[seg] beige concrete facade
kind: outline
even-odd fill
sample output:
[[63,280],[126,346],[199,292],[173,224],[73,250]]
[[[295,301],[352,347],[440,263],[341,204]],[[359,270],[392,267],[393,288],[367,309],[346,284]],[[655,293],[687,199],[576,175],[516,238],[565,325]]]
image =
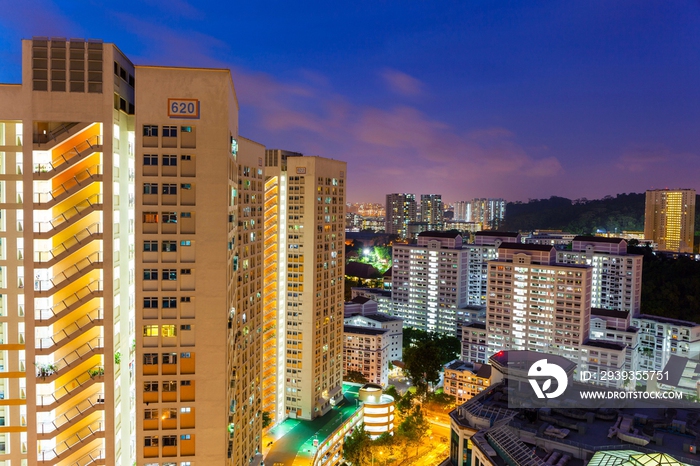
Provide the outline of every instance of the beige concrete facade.
[[694,243],[696,191],[692,189],[679,189],[675,190],[663,189],[646,191],[644,238],[657,243],[659,251],[667,251],[685,253],[692,253]]

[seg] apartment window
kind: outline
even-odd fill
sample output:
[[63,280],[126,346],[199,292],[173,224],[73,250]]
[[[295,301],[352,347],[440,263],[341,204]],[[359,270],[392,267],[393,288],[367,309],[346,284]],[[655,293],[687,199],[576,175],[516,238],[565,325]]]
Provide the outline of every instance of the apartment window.
[[157,419],[159,418],[159,414],[158,409],[145,409],[144,412],[144,419],[148,420],[151,419]]
[[157,309],[158,307],[158,298],[156,297],[144,297],[143,303],[143,307],[146,309]]
[[163,155],[163,166],[177,166],[177,156],[175,155]]
[[167,408],[163,410],[163,413],[162,418],[165,419],[177,419],[177,409],[175,408]]
[[191,218],[191,212],[182,212],[181,215],[182,218]]
[[163,353],[162,358],[163,365],[164,364],[176,364],[177,362],[177,353]]
[[158,184],[156,183],[144,183],[143,186],[143,194],[157,194],[158,192]]
[[170,380],[172,381],[163,381],[162,385],[163,389],[163,392],[173,392],[177,391],[177,381]]
[[180,269],[181,276],[182,275],[191,275],[191,269]]
[[158,447],[159,445],[159,437],[157,436],[148,436],[144,437],[144,446],[147,447]]
[[191,408],[189,407],[182,407],[180,410],[181,413],[189,413],[191,412]]
[[176,308],[177,306],[177,298],[173,297],[164,297],[162,300],[162,304],[164,309],[167,308]]
[[177,280],[177,270],[175,269],[163,269],[162,274],[162,279],[165,280]]
[[165,223],[177,223],[177,213],[173,212],[164,212],[162,215],[162,222]]
[[158,336],[159,325],[146,325],[144,326],[143,327],[143,336],[146,337],[153,337]]
[[191,330],[191,325],[189,324],[183,324],[179,326],[182,331],[187,331]]
[[143,215],[143,223],[158,223],[158,213],[154,212],[144,212]]
[[180,358],[183,359],[187,359],[191,358],[191,353],[187,352],[188,353],[180,353]]
[[189,240],[184,240],[180,241],[180,246],[191,246],[191,241]]
[[152,154],[146,154],[144,155],[143,164],[146,166],[157,166],[158,164],[158,155]]
[[191,155],[182,155],[181,158],[181,160],[186,161],[190,161],[191,159]]
[[144,269],[144,280],[157,280],[158,273],[158,269]]
[[180,300],[180,302],[187,303],[191,302],[191,297],[181,297]]
[[181,126],[181,132],[186,133],[191,133],[192,131],[192,127],[190,126]]
[[176,326],[174,325],[162,325],[161,332],[162,336],[165,337],[174,337],[177,335],[176,330]]
[[166,435],[168,436],[163,436],[163,446],[177,446],[177,436],[173,435]]
[[[162,194],[177,194],[177,185],[175,184],[163,184]],[[157,186],[156,184],[156,188],[157,190]]]
[[180,380],[180,385],[183,386],[191,386],[191,380],[182,380],[181,382]]
[[190,434],[182,434],[181,436],[180,434],[180,439],[183,440],[190,440],[191,438]]
[[177,250],[177,242],[175,241],[163,241],[162,244],[162,251],[165,252],[176,252]]
[[180,184],[181,189],[189,190],[191,189],[191,185],[190,183]]
[[163,126],[163,137],[177,137],[177,127],[175,126]]
[[158,250],[158,242],[156,241],[144,241],[143,246],[143,251],[146,252],[157,252]]
[[143,136],[147,137],[158,136],[158,126],[156,125],[144,125],[143,128]]
[[143,357],[144,365],[157,365],[158,363],[158,353],[144,353]]
[[144,392],[158,392],[158,382],[156,381],[148,381],[144,382]]

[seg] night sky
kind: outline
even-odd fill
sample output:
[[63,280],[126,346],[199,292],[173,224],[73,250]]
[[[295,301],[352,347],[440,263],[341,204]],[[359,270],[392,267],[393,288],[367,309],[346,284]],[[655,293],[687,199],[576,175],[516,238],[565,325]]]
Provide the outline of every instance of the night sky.
[[700,188],[700,1],[588,1],[584,2],[428,1],[198,1],[0,1],[0,82],[20,83],[21,39],[42,36],[97,38],[114,43],[136,64],[231,68],[240,105],[240,134],[268,146],[348,161],[349,202],[382,201],[388,192],[440,193],[447,202],[478,197],[503,197],[510,201],[553,196],[598,198],[606,195],[667,187]]

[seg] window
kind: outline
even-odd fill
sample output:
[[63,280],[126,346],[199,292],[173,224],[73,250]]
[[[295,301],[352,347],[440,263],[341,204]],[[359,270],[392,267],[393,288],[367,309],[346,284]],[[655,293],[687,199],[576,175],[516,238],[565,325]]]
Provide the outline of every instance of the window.
[[176,252],[177,250],[177,242],[175,241],[163,241],[162,244],[162,251],[165,252]]
[[191,218],[191,212],[182,212],[181,215],[182,218]]
[[163,126],[163,137],[177,137],[177,127],[175,126]]
[[157,166],[158,164],[158,155],[152,154],[146,154],[142,157],[144,157],[143,162],[144,166]]
[[190,440],[191,437],[190,434],[182,434],[181,436],[180,434],[180,439],[183,440]]
[[158,409],[145,409],[144,412],[144,419],[148,420],[149,419],[158,419],[159,417]]
[[162,217],[162,222],[165,223],[177,223],[177,213],[173,212],[163,212]]
[[166,435],[168,436],[163,436],[163,446],[177,446],[177,436],[173,435]]
[[157,365],[158,363],[158,353],[144,353],[143,357],[144,365]]
[[164,364],[176,364],[177,362],[177,353],[163,353],[162,358],[163,365]]
[[[175,184],[163,184],[162,194],[177,194],[177,185]],[[156,188],[157,190],[157,186],[156,184]]]
[[156,125],[144,125],[143,130],[143,136],[146,137],[157,137],[158,135],[158,126]]
[[158,447],[159,445],[159,437],[157,436],[148,436],[144,437],[144,446],[147,447]]
[[144,297],[143,303],[143,307],[146,309],[157,309],[158,307],[158,298],[156,297]]
[[191,159],[191,155],[182,155],[181,158],[181,160],[186,161],[190,161]]
[[181,126],[180,130],[184,133],[191,133],[192,131],[192,127],[190,126]]
[[187,352],[188,353],[180,353],[180,358],[183,359],[187,359],[191,358],[191,353]]
[[191,381],[189,380],[182,380],[181,382],[180,380],[180,385],[183,386],[191,386]]
[[192,189],[191,188],[191,184],[190,183],[180,184],[181,189],[188,190]]
[[158,250],[158,242],[156,241],[144,241],[143,246],[143,251],[146,252],[157,252]]
[[165,280],[177,280],[177,270],[175,269],[163,269],[162,274],[162,279]]
[[182,331],[187,331],[191,330],[191,325],[189,324],[184,324],[179,326]]
[[163,409],[163,413],[162,418],[165,419],[177,419],[177,409],[175,408],[165,408],[167,409]]
[[180,242],[180,246],[191,246],[191,240],[183,240],[181,241]]
[[143,194],[157,194],[158,190],[158,184],[156,183],[144,183],[143,186]]
[[158,275],[158,270],[156,269],[144,269],[144,280],[156,280]]
[[159,386],[157,381],[147,381],[145,382],[144,383],[144,392],[158,392],[158,386]]
[[163,392],[173,392],[177,391],[177,381],[171,381],[173,380],[169,381],[163,381],[162,385],[163,387]]
[[164,309],[171,308],[176,308],[177,306],[177,298],[173,297],[164,297],[162,300],[162,306]]
[[163,155],[163,166],[177,166],[177,156],[175,155]]
[[154,337],[158,336],[159,325],[146,325],[144,326],[143,327],[143,336],[146,337]]
[[191,297],[181,297],[180,300],[180,302],[187,303],[191,302]]
[[162,325],[162,331],[161,333],[163,337],[174,337],[177,335],[176,330],[176,326],[174,325]]
[[189,413],[191,412],[191,408],[189,407],[182,407],[180,410],[181,413]]
[[158,223],[158,214],[155,212],[144,212],[143,215],[143,223]]
[[182,275],[191,275],[191,269],[180,269],[181,276]]

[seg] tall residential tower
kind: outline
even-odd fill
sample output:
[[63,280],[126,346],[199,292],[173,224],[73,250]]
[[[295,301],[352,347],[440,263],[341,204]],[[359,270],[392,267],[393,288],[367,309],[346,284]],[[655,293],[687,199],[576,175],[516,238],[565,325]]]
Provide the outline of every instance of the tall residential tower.
[[645,222],[645,238],[658,244],[658,250],[686,253],[693,253],[696,193],[694,189],[679,189],[675,190],[663,189],[646,191]]

